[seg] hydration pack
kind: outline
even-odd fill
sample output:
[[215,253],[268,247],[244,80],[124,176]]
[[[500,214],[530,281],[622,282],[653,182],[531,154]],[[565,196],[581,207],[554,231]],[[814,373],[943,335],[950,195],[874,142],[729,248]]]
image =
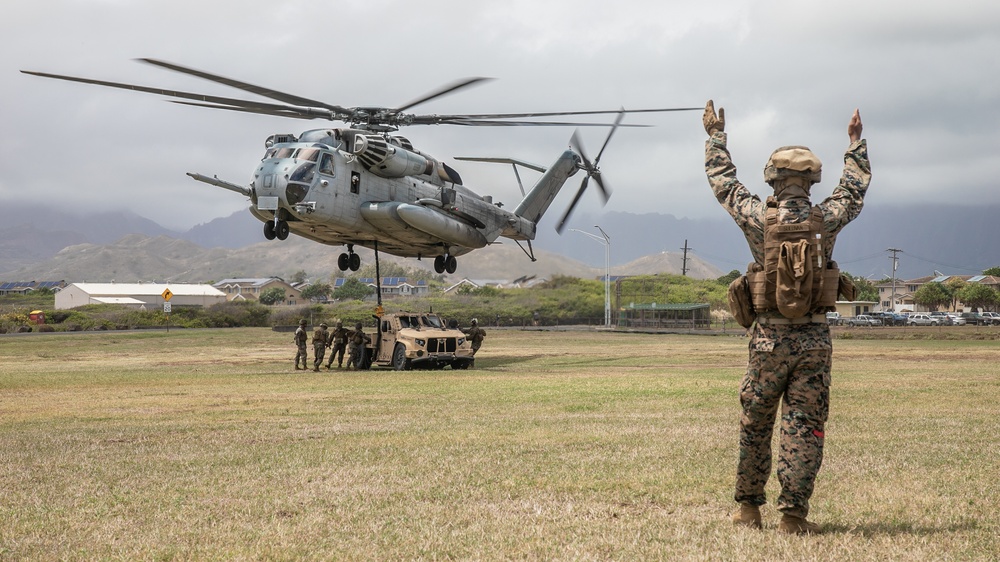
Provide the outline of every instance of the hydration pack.
[[751,263],[746,274],[751,301],[756,315],[764,312],[777,311],[786,318],[793,319],[833,309],[840,289],[841,277],[836,262],[826,259],[832,253],[834,237],[827,239],[823,227],[823,214],[817,206],[812,207],[809,219],[800,223],[778,224],[778,202],[770,196],[767,200],[767,207],[764,228],[764,264]]

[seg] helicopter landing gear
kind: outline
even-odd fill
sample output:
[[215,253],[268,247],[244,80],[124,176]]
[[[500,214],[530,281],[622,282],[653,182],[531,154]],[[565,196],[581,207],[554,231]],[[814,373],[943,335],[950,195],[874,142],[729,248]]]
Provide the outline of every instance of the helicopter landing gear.
[[348,252],[340,254],[338,258],[338,267],[341,271],[345,271],[349,269],[352,271],[356,271],[360,268],[361,262],[360,256],[353,251],[353,245],[348,245]]
[[277,222],[278,223],[275,229],[275,233],[276,237],[280,240],[284,240],[288,238],[290,231],[287,221],[282,220]]
[[457,261],[455,257],[446,254],[437,256],[434,261],[434,269],[439,274],[446,272],[449,274],[453,274],[457,269]]
[[281,220],[269,221],[264,223],[264,237],[268,240],[273,240],[276,238],[280,240],[284,240],[288,238],[290,231],[287,221]]

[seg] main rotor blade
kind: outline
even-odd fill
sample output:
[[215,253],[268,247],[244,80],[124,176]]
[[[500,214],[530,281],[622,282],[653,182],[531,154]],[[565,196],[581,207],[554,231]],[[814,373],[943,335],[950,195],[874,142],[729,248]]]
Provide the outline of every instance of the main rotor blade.
[[267,115],[307,120],[319,118],[319,116],[293,113],[294,109],[284,110],[271,110],[260,108],[230,106],[226,105],[220,105],[182,101],[168,100],[171,103],[191,106],[242,112],[247,113]]
[[480,77],[472,77],[457,81],[442,87],[406,104],[395,109],[394,112],[401,112],[415,106],[426,102],[438,97],[442,96],[483,81],[492,80],[492,78]]
[[[482,120],[454,119],[436,119],[436,116],[417,116],[408,122],[409,125],[447,125],[470,126],[563,126],[590,127],[613,127],[614,125],[610,123],[588,123],[566,122],[522,121]],[[636,124],[626,124],[620,126],[634,128],[647,128],[651,125]],[[424,120],[423,117],[433,117]]]
[[287,106],[262,102],[258,102],[165,89],[141,86],[131,84],[114,82],[62,75],[22,70],[21,73],[42,77],[141,92],[196,101],[206,103],[223,105],[255,110],[282,112],[292,112],[314,118],[336,119],[337,117],[330,112],[323,110],[304,107]]
[[348,109],[339,106],[327,104],[323,102],[290,94],[244,82],[156,59],[146,58],[140,58],[139,61],[170,70],[208,80],[289,104],[308,107],[320,107],[341,113],[351,113]]
[[569,218],[586,189],[590,178],[590,176],[586,175],[583,180],[579,189],[575,195],[572,201],[556,226],[557,233],[561,234]]
[[491,119],[524,118],[580,115],[594,115],[626,113],[646,113],[667,112],[690,111],[704,111],[703,107],[699,108],[672,108],[650,109],[622,110],[624,109],[610,110],[578,111],[558,112],[507,113],[489,114],[445,115],[438,116],[444,119],[460,119],[464,118],[473,119]]

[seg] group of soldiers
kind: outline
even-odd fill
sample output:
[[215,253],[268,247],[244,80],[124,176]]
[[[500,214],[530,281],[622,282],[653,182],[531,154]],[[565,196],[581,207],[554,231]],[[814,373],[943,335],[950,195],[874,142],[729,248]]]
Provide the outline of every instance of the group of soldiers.
[[[314,351],[313,371],[319,372],[324,360],[327,348],[332,350],[325,368],[330,369],[336,357],[338,369],[343,367],[344,354],[346,349],[348,355],[347,370],[361,369],[364,355],[365,344],[371,341],[371,337],[364,333],[362,323],[358,322],[353,330],[349,330],[343,327],[343,323],[338,320],[333,331],[328,331],[327,323],[322,323],[314,330],[312,340]],[[306,329],[307,321],[303,318],[295,332],[294,339],[297,349],[295,360],[295,366],[296,370],[308,369],[307,360],[307,333]]]

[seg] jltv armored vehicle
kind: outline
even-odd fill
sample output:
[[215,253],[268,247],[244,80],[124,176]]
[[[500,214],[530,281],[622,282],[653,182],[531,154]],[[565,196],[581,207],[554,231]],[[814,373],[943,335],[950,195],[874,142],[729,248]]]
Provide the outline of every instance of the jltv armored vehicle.
[[368,347],[369,366],[391,367],[397,370],[409,370],[415,368],[440,369],[450,365],[453,369],[466,369],[473,365],[474,361],[471,344],[461,330],[448,328],[437,314],[429,313],[419,313],[399,312],[384,314],[378,321],[378,329]]

